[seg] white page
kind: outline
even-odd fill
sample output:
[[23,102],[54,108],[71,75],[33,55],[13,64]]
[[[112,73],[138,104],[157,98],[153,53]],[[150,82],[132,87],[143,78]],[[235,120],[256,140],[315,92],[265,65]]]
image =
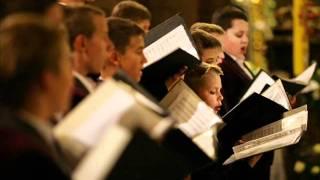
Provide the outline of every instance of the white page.
[[265,91],[261,94],[265,97],[277,103],[282,106],[288,110],[292,109],[286,93],[282,84],[281,80],[279,79],[270,87]]
[[242,101],[248,97],[255,92],[256,93],[260,94],[263,89],[266,86],[264,85],[268,85],[271,86],[275,81],[266,73],[267,72],[261,71],[257,77],[255,79],[244,95],[242,97],[240,101],[240,102]]
[[94,112],[90,116],[86,121],[73,131],[73,137],[77,140],[86,145],[90,146],[94,146],[98,141],[107,128],[113,125],[120,120],[123,113],[133,106],[135,102],[132,96],[131,97],[128,93],[121,89],[117,89],[111,97]]
[[182,123],[178,126],[179,128],[180,129],[191,138],[196,136],[208,130],[214,126],[214,125],[222,123],[222,119],[211,110],[207,108],[209,107],[203,102],[200,102],[197,109],[192,116],[187,122]]
[[119,125],[114,125],[106,132],[102,136],[101,141],[91,150],[88,153],[79,164],[74,171],[72,176],[74,180],[82,180],[95,179],[93,180],[104,179],[109,174],[119,158],[127,146],[132,136],[131,132],[127,130]]
[[307,127],[308,116],[308,112],[305,105],[295,109],[284,113],[285,117],[280,120],[277,121],[264,126],[253,131],[241,137],[242,140],[246,142],[249,141],[253,140],[266,136],[280,132],[284,130],[292,129],[300,127],[304,127],[303,128],[305,131]]
[[223,164],[223,165],[227,165],[232,163],[240,159],[241,159],[259,154],[280,148],[298,143],[302,135],[302,128],[295,128],[297,129],[293,129],[284,131],[256,140],[252,141],[233,147],[234,152]]
[[308,111],[303,111],[299,112],[290,116],[283,118],[281,122],[282,122],[282,129],[290,129],[299,127],[303,127],[305,131],[307,127],[308,115]]
[[282,130],[282,123],[280,119],[279,121],[277,121],[262,127],[255,130],[241,137],[241,140],[245,141],[245,142],[253,140],[266,136],[279,132]]
[[217,148],[218,144],[217,135],[217,125],[209,130],[200,134],[192,139],[195,144],[203,151],[213,160],[215,160],[217,157]]
[[299,82],[300,82],[304,84],[308,84],[312,77],[316,69],[317,63],[315,62],[311,65],[304,71],[299,75],[292,80]]
[[192,55],[198,59],[200,59],[198,55],[196,50],[192,44],[186,31],[182,24],[180,25],[174,29],[167,34],[162,37],[148,46],[144,48],[143,52],[148,62],[144,64],[144,68],[156,62],[172,52],[179,48],[180,48],[185,51]]
[[303,131],[301,127],[297,128],[283,131],[256,140],[250,141],[240,145],[236,146],[233,148],[236,159],[240,159],[258,154],[272,150],[298,143],[301,137]]

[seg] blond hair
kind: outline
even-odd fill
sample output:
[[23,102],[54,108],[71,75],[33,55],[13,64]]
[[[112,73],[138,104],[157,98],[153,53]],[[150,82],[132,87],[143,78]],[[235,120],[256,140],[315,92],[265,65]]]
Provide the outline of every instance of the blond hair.
[[215,33],[221,35],[222,35],[226,32],[222,29],[223,28],[215,24],[201,22],[197,22],[192,25],[190,29],[191,33],[197,30],[202,30],[208,33]]
[[188,70],[185,75],[184,80],[187,85],[193,90],[196,92],[200,88],[207,82],[207,78],[210,77],[215,76],[219,76],[223,75],[223,73],[220,67],[216,65],[212,65],[207,63],[201,63],[198,67]]

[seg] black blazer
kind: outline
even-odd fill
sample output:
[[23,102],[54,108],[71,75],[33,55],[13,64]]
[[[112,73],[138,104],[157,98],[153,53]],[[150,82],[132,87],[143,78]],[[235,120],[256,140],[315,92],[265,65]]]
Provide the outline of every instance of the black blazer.
[[[221,78],[222,84],[222,91],[224,99],[223,100],[223,105],[221,111],[221,115],[223,115],[235,106],[240,100],[242,96],[250,86],[252,80],[241,68],[235,61],[232,57],[225,53],[225,58],[223,62],[220,66],[224,74]],[[270,175],[270,167],[272,163],[273,159],[273,151],[264,154],[255,167],[251,169],[247,175],[246,179],[269,179]],[[231,170],[225,171],[230,175],[229,171],[234,172],[239,172],[243,171],[243,166],[237,166],[233,167],[233,164]],[[225,151],[219,148],[218,152]],[[232,173],[233,175],[238,173]]]
[[68,171],[64,169],[67,165],[57,159],[53,154],[49,146],[37,130],[18,117],[1,108],[0,113],[1,118],[0,125],[0,179],[69,179]]
[[227,112],[237,104],[242,96],[250,85],[251,81],[250,77],[247,75],[235,61],[232,57],[225,53],[225,58],[221,65],[220,66],[224,74],[221,78],[222,84],[222,93],[224,98],[222,104],[221,115],[225,114]]
[[76,106],[90,93],[89,91],[84,85],[78,78],[74,77],[74,85],[72,97],[71,106],[70,110],[71,109],[72,109]]

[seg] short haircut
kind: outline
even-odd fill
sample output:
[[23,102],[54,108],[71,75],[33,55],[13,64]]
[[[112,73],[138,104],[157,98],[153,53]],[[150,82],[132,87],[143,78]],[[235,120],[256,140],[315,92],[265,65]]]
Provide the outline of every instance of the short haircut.
[[114,7],[112,11],[111,16],[115,17],[119,17],[132,20],[132,21],[137,22],[144,20],[151,20],[151,14],[149,10],[143,5],[135,1],[121,1]]
[[66,30],[61,26],[56,26],[46,21],[43,17],[27,14],[14,14],[16,15],[11,15],[4,19],[0,26],[0,52],[1,56],[0,61],[0,102],[9,107],[20,108],[28,94],[27,94],[32,86],[38,83],[39,79],[42,75],[42,73],[50,71],[56,73],[60,71],[60,64],[59,60],[61,59],[62,53],[63,42],[66,42]]
[[219,26],[215,24],[201,22],[197,22],[192,25],[190,29],[191,33],[194,31],[199,30],[199,29],[209,33],[215,33],[221,35],[225,34],[224,33],[224,30]]
[[57,3],[57,0],[11,0],[0,0],[0,19],[1,19],[8,15],[15,13],[27,13],[44,14],[50,7],[56,3]]
[[87,37],[87,38],[91,38],[95,31],[96,31],[96,27],[94,23],[93,16],[97,15],[100,16],[105,16],[105,12],[97,7],[89,5],[78,5],[70,6],[66,5],[68,6],[64,6],[65,18],[65,24],[67,28],[69,35],[69,42],[72,49],[73,49],[73,43],[78,35],[83,35]]
[[140,36],[138,35],[144,36],[144,31],[135,23],[127,19],[120,18],[116,17],[111,17],[107,19],[107,24],[109,32],[109,37],[113,44],[116,50],[121,53],[125,53],[126,49],[130,42],[130,38],[134,36]]
[[246,21],[248,21],[248,18],[244,10],[237,6],[226,6],[226,7],[214,13],[212,17],[212,23],[216,24],[220,26],[225,30],[226,30],[232,27],[232,21],[236,19],[240,19]]
[[213,48],[220,48],[222,47],[220,42],[214,37],[210,34],[202,30],[199,29],[194,31],[191,34],[193,39],[195,43],[195,45],[198,50],[201,56],[204,49]]
[[198,90],[206,84],[207,80],[210,76],[215,76],[215,75],[219,76],[224,74],[223,73],[220,67],[216,65],[213,65],[205,63],[201,63],[200,65],[192,69],[188,70],[187,71],[184,78],[185,83],[190,87],[193,91],[198,92]]

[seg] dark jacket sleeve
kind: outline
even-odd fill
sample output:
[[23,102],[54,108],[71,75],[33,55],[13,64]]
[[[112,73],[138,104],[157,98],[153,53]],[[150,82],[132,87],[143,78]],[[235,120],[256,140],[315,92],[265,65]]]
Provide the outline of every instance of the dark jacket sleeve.
[[42,179],[50,180],[59,179],[59,180],[70,179],[64,173],[51,159],[46,156],[35,151],[26,152],[19,154],[14,157],[12,157],[8,160],[2,160],[0,167],[0,179]]

